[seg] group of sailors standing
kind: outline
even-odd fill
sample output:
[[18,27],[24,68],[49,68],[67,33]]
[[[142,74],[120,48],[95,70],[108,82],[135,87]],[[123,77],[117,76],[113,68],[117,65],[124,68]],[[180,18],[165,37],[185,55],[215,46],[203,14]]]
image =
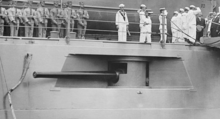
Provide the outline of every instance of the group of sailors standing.
[[[150,10],[146,10],[146,6],[143,4],[142,4],[137,12],[138,12],[140,19],[140,26],[139,24],[140,30],[140,39],[139,37],[140,42],[146,42],[150,43],[151,41],[151,36],[152,22],[150,16],[153,12]],[[128,19],[127,14],[124,9],[125,5],[124,4],[120,4],[119,7],[120,10],[116,13],[115,22],[116,26],[118,30],[118,41],[126,42],[127,38],[127,32],[130,36],[129,27],[129,23]],[[147,42],[146,40],[147,38]]]
[[173,16],[171,20],[172,41],[173,42],[184,42],[186,41],[190,43],[196,43],[200,44],[200,38],[203,37],[203,32],[206,26],[205,21],[202,17],[202,13],[200,8],[193,5],[189,6],[191,7],[185,7],[184,9],[180,8],[180,10],[173,13]]
[[50,10],[49,9],[45,7],[45,1],[40,1],[37,9],[33,9],[32,6],[33,1],[24,2],[24,5],[21,10],[15,7],[17,5],[17,1],[11,1],[10,4],[10,8],[6,9],[2,7],[2,0],[0,0],[0,7],[1,5],[0,14],[0,36],[4,35],[4,27],[5,21],[10,27],[10,36],[18,36],[33,37],[34,33],[34,28],[36,29],[36,33],[35,36],[45,38],[46,36],[47,31],[48,27],[48,22],[50,19],[51,23],[51,27],[52,31],[57,31],[59,35],[57,35],[61,38],[62,38],[66,37],[69,33],[74,31],[75,20],[76,21],[77,31],[77,37],[80,39],[84,39],[87,26],[87,19],[89,19],[89,15],[87,11],[87,10],[84,9],[84,3],[80,1],[80,7],[77,11],[72,8],[72,3],[73,2],[69,1],[66,3],[61,3],[63,8],[59,7],[59,2],[57,1],[54,2],[54,6],[55,7]]
[[[172,42],[171,40],[172,43],[177,42],[184,42],[193,43],[200,42],[199,40],[203,35],[203,31],[207,25],[203,23],[203,22],[201,10],[199,7],[194,7],[196,6],[192,5],[189,7],[185,7],[185,9],[180,8],[180,10],[179,11],[175,11],[173,16],[171,20]],[[138,12],[140,20],[140,24],[139,25],[140,29],[140,33],[139,42],[144,42],[151,43],[152,25],[151,14],[153,13],[150,9],[146,9],[146,5],[142,4],[137,12]],[[128,21],[127,14],[124,10],[124,4],[120,4],[119,6],[120,10],[117,12],[116,17],[116,25],[118,29],[118,40],[121,41],[126,41],[127,37],[127,32],[129,32],[128,27],[129,23]],[[159,23],[160,38],[160,42],[162,42],[166,43],[167,41],[167,35],[169,35],[167,31],[167,17],[168,13],[166,9],[164,8],[160,8]]]

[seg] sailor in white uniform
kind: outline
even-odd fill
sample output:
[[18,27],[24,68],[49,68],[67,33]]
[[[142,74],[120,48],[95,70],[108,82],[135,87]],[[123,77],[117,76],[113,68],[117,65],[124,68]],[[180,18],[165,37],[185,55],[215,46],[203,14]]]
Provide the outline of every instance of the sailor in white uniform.
[[[163,24],[164,26],[164,43],[166,43],[167,37],[167,18],[166,17],[168,13],[165,9],[166,8],[160,8],[160,13],[159,18],[160,26],[159,27],[160,33],[161,39],[160,37],[160,42],[162,42],[163,38]],[[164,24],[162,23],[163,21],[163,16],[164,18]]]
[[117,28],[118,28],[118,41],[126,42],[127,40],[127,36],[128,26],[129,24],[127,14],[124,10],[125,5],[124,4],[120,4],[119,6],[120,10],[116,13],[116,19],[115,23]]
[[140,23],[139,25],[140,29],[140,33],[139,42],[145,42],[146,36],[146,30],[145,29],[147,28],[144,28],[144,21],[146,18],[145,12],[146,10],[146,6],[143,4],[141,4],[140,8],[137,12],[139,13]]
[[184,9],[180,8],[179,13],[177,18],[178,20],[178,24],[177,24],[179,29],[178,30],[178,38],[179,36],[178,42],[184,42],[183,35],[183,15],[182,15],[184,11]]
[[176,42],[178,39],[178,29],[176,25],[177,23],[178,25],[178,17],[177,19],[178,15],[178,13],[179,12],[175,11],[172,18],[171,19],[171,24],[172,38],[172,43]]
[[144,31],[146,35],[147,41],[147,43],[151,43],[151,32],[150,34],[151,30],[151,20],[148,14],[148,11],[146,11],[145,14],[146,16],[144,20]]
[[188,37],[189,41],[189,42],[194,43],[195,43],[196,37],[196,16],[200,11],[201,13],[201,9],[197,7],[197,9],[193,4],[192,6],[191,4],[190,9],[188,13],[187,21],[189,26],[188,29],[189,27],[189,36],[191,37]]
[[183,35],[183,39],[188,39],[188,36],[185,34],[189,34],[189,32],[188,28],[189,30],[188,25],[187,19],[188,15],[188,11],[190,10],[189,7],[185,7],[184,12],[182,15],[183,27],[183,33],[184,31]]
[[150,36],[148,40],[147,38],[147,42],[150,43],[152,42],[151,35],[152,37],[152,23],[151,16],[153,13],[150,9],[148,13],[149,21],[150,22],[148,28],[149,26],[148,30],[149,28],[149,34]]

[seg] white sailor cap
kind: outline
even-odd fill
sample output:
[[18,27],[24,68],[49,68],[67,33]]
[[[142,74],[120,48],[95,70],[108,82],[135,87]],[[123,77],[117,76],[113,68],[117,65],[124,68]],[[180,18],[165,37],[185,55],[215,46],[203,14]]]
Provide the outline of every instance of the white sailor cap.
[[190,5],[190,8],[195,8],[195,6],[194,5]]
[[185,10],[190,10],[189,7],[185,7]]
[[119,7],[125,7],[125,5],[124,4],[120,4]]
[[178,12],[176,11],[173,12],[176,14],[178,14]]
[[160,10],[165,10],[165,8],[160,8]]
[[140,7],[146,7],[146,5],[145,4],[141,4]]
[[149,11],[148,13],[153,14],[153,11]]
[[183,12],[184,12],[184,9],[180,8],[180,11]]

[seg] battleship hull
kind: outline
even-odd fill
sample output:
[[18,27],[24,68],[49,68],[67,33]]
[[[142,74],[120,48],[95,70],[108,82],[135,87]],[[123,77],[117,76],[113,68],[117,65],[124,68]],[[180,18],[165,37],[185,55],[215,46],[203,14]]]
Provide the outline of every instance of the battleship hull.
[[[0,41],[0,55],[1,59],[0,82],[0,119],[13,119],[9,105],[7,94],[7,86],[9,89],[17,83],[21,75],[24,62],[24,57],[27,53],[32,55],[32,59],[28,70],[24,80],[18,88],[11,93],[12,101],[17,119],[113,119],[147,119],[187,119],[218,119],[220,116],[220,95],[218,95],[220,88],[220,54],[219,49],[197,46],[191,46],[184,44],[167,44],[163,49],[159,43],[146,44],[131,42],[125,43],[106,41],[80,40],[71,40],[68,45],[64,40],[45,40],[38,40],[34,39],[30,40],[21,40],[8,38]],[[85,71],[109,71],[109,62],[114,61],[127,63],[126,73],[119,76],[119,80],[116,84],[111,84],[91,78],[91,80],[52,78],[34,78],[32,73],[36,71],[45,72]],[[147,85],[145,81],[149,81]]]

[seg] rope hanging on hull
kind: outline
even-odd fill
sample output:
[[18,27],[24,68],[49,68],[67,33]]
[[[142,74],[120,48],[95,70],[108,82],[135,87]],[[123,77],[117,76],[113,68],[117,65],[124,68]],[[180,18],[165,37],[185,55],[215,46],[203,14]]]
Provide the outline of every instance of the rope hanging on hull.
[[4,74],[4,70],[2,61],[0,58],[1,63],[1,67],[3,72],[5,82],[7,90],[7,94],[6,95],[8,96],[9,102],[9,106],[10,106],[13,118],[13,119],[17,119],[16,116],[12,102],[11,94],[14,90],[18,88],[23,81],[26,75],[29,68],[30,63],[32,59],[32,54],[27,54],[24,58],[24,65],[23,67],[22,74],[17,84],[14,86],[9,90],[7,83],[7,81]]

